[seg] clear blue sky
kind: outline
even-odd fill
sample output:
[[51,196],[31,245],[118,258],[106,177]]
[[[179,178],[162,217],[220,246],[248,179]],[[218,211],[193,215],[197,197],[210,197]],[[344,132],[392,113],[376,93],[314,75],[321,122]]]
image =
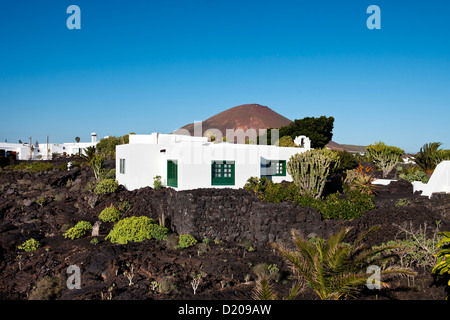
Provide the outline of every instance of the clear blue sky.
[[[335,117],[334,142],[365,145],[379,140],[415,153],[425,142],[442,141],[444,148],[450,148],[450,1],[356,0],[325,1],[249,0],[185,0],[133,1],[37,0],[29,1],[3,0],[0,5],[0,108],[1,112],[0,141],[16,142],[20,139],[44,142],[49,134],[51,142],[72,142],[77,135],[84,141],[89,141],[91,132],[96,131],[100,137],[130,133],[170,132],[190,122],[202,120],[233,106],[248,103],[262,104],[291,119],[325,115]],[[66,28],[67,6],[75,4],[81,8],[81,30],[70,30]],[[366,8],[373,3],[381,8],[381,30],[368,30]]]

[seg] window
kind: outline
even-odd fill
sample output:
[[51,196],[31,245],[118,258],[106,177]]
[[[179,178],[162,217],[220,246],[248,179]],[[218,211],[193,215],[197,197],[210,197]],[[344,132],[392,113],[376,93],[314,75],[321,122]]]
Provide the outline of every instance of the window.
[[212,176],[212,185],[235,185],[235,165],[234,161],[213,161],[211,166]]
[[120,162],[120,170],[118,171],[122,174],[125,174],[125,159],[121,159],[119,160]]
[[273,175],[276,176],[286,176],[286,161],[284,160],[281,160],[277,161],[272,161],[272,162],[274,165],[274,171]]
[[264,166],[263,164],[260,166],[267,168],[266,171],[266,175],[279,176],[286,176],[286,160],[269,160]]
[[167,186],[178,188],[178,172],[177,168],[178,168],[176,160],[168,160],[167,163]]

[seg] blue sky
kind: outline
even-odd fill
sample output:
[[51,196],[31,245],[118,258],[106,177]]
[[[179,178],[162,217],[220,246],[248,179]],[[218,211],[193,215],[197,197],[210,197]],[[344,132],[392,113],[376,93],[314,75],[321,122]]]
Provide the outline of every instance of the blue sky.
[[[16,142],[20,139],[45,142],[47,134],[52,142],[72,142],[77,135],[84,141],[89,141],[91,132],[96,131],[100,137],[130,133],[170,132],[190,122],[202,120],[233,106],[249,103],[262,104],[291,119],[325,115],[335,117],[334,142],[365,145],[378,141],[401,147],[409,152],[416,152],[424,143],[438,141],[443,143],[443,148],[450,149],[449,121],[450,115],[450,5],[448,1],[419,1],[345,0],[335,1],[197,0],[123,1],[45,0],[23,1],[3,0],[0,6],[0,104],[1,115],[0,141]],[[373,3],[381,8],[381,30],[370,30],[366,27],[367,7]],[[73,3],[81,8],[81,30],[68,30],[66,8]]]

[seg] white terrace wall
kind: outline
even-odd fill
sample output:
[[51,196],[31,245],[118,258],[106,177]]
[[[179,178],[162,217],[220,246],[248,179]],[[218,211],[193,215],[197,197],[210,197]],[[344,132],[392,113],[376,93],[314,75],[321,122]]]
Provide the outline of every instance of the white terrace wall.
[[422,191],[422,195],[425,196],[431,197],[433,193],[443,192],[450,193],[450,161],[443,161],[437,165],[435,169],[428,182],[428,183],[424,184],[420,182],[414,182],[413,185],[414,191]]

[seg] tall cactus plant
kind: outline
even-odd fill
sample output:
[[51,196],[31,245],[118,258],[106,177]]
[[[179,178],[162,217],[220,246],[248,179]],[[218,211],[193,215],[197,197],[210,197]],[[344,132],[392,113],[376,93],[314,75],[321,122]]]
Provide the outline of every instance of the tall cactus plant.
[[300,189],[300,194],[303,196],[309,196],[319,200],[322,195],[327,178],[332,171],[339,165],[339,157],[337,153],[326,149],[316,149],[296,154],[292,156],[287,164],[287,171],[291,176],[294,182]]

